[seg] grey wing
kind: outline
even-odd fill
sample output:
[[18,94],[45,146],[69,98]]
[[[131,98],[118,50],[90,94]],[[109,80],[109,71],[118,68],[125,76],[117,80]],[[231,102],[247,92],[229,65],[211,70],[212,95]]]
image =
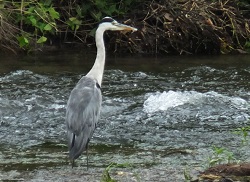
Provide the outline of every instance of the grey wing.
[[101,102],[102,102],[101,92],[95,80],[87,77],[83,77],[78,83],[71,93],[67,104],[66,113],[66,119],[67,131],[69,151],[69,155],[70,159],[75,159],[79,157],[83,151],[87,149],[87,146],[90,139],[91,138],[96,127],[96,124],[99,118]]

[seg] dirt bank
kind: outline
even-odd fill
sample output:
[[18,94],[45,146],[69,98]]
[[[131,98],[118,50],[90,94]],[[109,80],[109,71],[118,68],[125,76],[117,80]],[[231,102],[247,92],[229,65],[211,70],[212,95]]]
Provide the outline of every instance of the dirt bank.
[[[247,53],[250,49],[250,2],[239,0],[225,0],[213,1],[207,0],[195,1],[197,0],[144,1],[136,0],[130,10],[123,10],[121,4],[114,4],[116,8],[115,11],[111,11],[110,7],[106,7],[106,11],[102,12],[99,10],[100,17],[96,17],[98,13],[93,16],[93,12],[97,10],[95,5],[91,6],[92,13],[86,14],[86,16],[78,17],[79,11],[83,10],[86,6],[79,1],[59,2],[55,1],[53,5],[55,10],[60,14],[60,19],[54,19],[57,27],[46,36],[47,41],[43,44],[36,45],[37,37],[32,36],[34,30],[31,25],[27,26],[23,20],[17,25],[11,16],[15,13],[6,10],[14,8],[12,4],[5,4],[6,9],[0,11],[1,18],[0,39],[1,44],[0,47],[2,51],[19,52],[17,35],[24,34],[23,32],[27,32],[30,38],[29,43],[30,45],[26,47],[22,45],[22,50],[29,51],[34,51],[45,50],[63,47],[73,48],[80,47],[91,47],[95,48],[93,34],[96,26],[98,22],[97,19],[107,15],[107,14],[124,23],[138,27],[139,31],[132,34],[124,34],[108,32],[105,36],[108,51],[123,53],[176,54],[217,54],[240,53]],[[24,45],[26,40],[19,39],[19,45],[21,40]],[[44,31],[38,35],[39,36],[45,35]],[[71,31],[70,26],[76,29]],[[70,25],[69,19],[72,21]]]

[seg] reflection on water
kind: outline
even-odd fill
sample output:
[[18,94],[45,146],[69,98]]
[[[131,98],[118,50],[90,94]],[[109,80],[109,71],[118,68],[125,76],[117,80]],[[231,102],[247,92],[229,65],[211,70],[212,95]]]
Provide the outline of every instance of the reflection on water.
[[[85,179],[100,179],[102,171],[110,162],[134,164],[136,173],[144,177],[144,181],[161,180],[159,176],[163,179],[178,179],[183,180],[183,167],[193,164],[197,166],[205,162],[211,152],[211,145],[226,147],[236,153],[241,160],[249,158],[249,147],[242,147],[240,154],[238,150],[241,138],[231,133],[236,128],[246,126],[250,124],[250,57],[242,56],[199,58],[193,57],[145,58],[133,56],[113,59],[108,59],[103,84],[103,100],[101,118],[90,145],[90,164],[92,169]],[[82,59],[83,55],[66,52],[62,54],[50,55],[42,55],[37,57],[9,58],[3,59],[0,71],[0,124],[1,128],[0,143],[0,170],[5,172],[0,175],[0,179],[17,179],[21,177],[26,180],[67,180],[66,176],[73,173],[84,174],[78,170],[69,172],[70,165],[67,160],[67,148],[65,144],[65,127],[64,123],[65,105],[71,90],[79,79],[89,70],[93,62],[88,62],[87,57]],[[85,154],[77,162],[85,168]],[[75,179],[80,179],[81,175],[76,175]],[[160,171],[165,171],[157,177]]]

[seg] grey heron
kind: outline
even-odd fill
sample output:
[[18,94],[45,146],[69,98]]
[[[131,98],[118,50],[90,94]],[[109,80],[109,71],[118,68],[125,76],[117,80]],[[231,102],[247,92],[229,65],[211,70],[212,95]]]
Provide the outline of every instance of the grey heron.
[[78,158],[84,150],[87,154],[87,167],[88,165],[88,144],[93,134],[97,124],[99,118],[101,105],[102,101],[101,88],[105,63],[105,57],[106,55],[104,42],[103,35],[106,30],[117,31],[136,31],[136,28],[119,23],[115,20],[109,17],[105,17],[99,24],[95,34],[95,38],[97,50],[96,58],[93,66],[89,72],[84,76],[80,79],[74,88],[71,92],[67,103],[66,110],[66,123],[68,143],[69,153],[69,158],[72,163],[72,168],[74,164],[74,160]]

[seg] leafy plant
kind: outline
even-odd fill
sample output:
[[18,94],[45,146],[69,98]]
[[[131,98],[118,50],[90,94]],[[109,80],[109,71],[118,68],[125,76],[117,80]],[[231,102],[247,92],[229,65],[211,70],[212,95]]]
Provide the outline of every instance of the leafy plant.
[[27,47],[29,44],[29,40],[25,37],[27,36],[20,35],[22,36],[18,36],[17,39],[19,43],[19,45],[22,49],[22,47]]
[[219,164],[225,163],[229,163],[233,161],[237,161],[235,157],[234,156],[233,152],[231,152],[226,149],[222,147],[219,147],[213,146],[212,151],[213,149],[213,153],[212,156],[209,157],[208,162],[209,167]]
[[[115,163],[111,163],[103,172],[101,180],[101,182],[116,182],[116,180],[111,177],[110,173],[112,169],[119,168],[127,168],[132,167],[132,165],[128,163],[119,164]],[[139,181],[139,177],[137,176],[136,175],[137,181]]]
[[112,0],[102,1],[104,0],[94,0],[92,1],[88,1],[82,5],[82,8],[83,14],[90,14],[95,20],[100,21],[103,16],[111,16],[115,14],[119,14],[122,12],[117,9],[117,5],[116,1]]
[[186,167],[183,172],[184,177],[185,181],[186,182],[190,182],[191,181],[191,177],[190,172]]
[[134,4],[137,4],[145,1],[139,0],[125,0],[121,1],[109,0],[104,1],[102,0],[94,0],[90,1],[87,1],[82,4],[82,8],[81,8],[83,16],[84,15],[89,15],[97,21],[99,21],[105,16],[113,16],[122,15],[128,12],[132,8]]
[[248,42],[247,40],[244,46],[245,49],[249,52],[250,52],[250,39]]
[[[11,15],[15,17],[16,23],[20,24],[21,35],[18,35],[17,38],[20,47],[29,47],[29,46],[35,38],[37,44],[42,44],[47,41],[48,38],[47,35],[56,33],[57,29],[56,21],[59,20],[60,16],[59,14],[52,5],[52,1],[51,0],[41,1],[33,1],[35,0],[24,1],[22,0],[21,3],[12,1],[11,4],[15,9],[15,15]],[[32,33],[27,33],[25,32],[34,32]]]
[[66,22],[70,28],[74,31],[78,30],[80,25],[81,25],[82,21],[78,19],[75,17],[70,17],[72,18],[68,18],[70,19]]
[[243,145],[247,143],[250,129],[250,126],[246,126],[246,127],[237,128],[234,132],[233,130],[233,133],[238,135],[242,136],[241,144]]

